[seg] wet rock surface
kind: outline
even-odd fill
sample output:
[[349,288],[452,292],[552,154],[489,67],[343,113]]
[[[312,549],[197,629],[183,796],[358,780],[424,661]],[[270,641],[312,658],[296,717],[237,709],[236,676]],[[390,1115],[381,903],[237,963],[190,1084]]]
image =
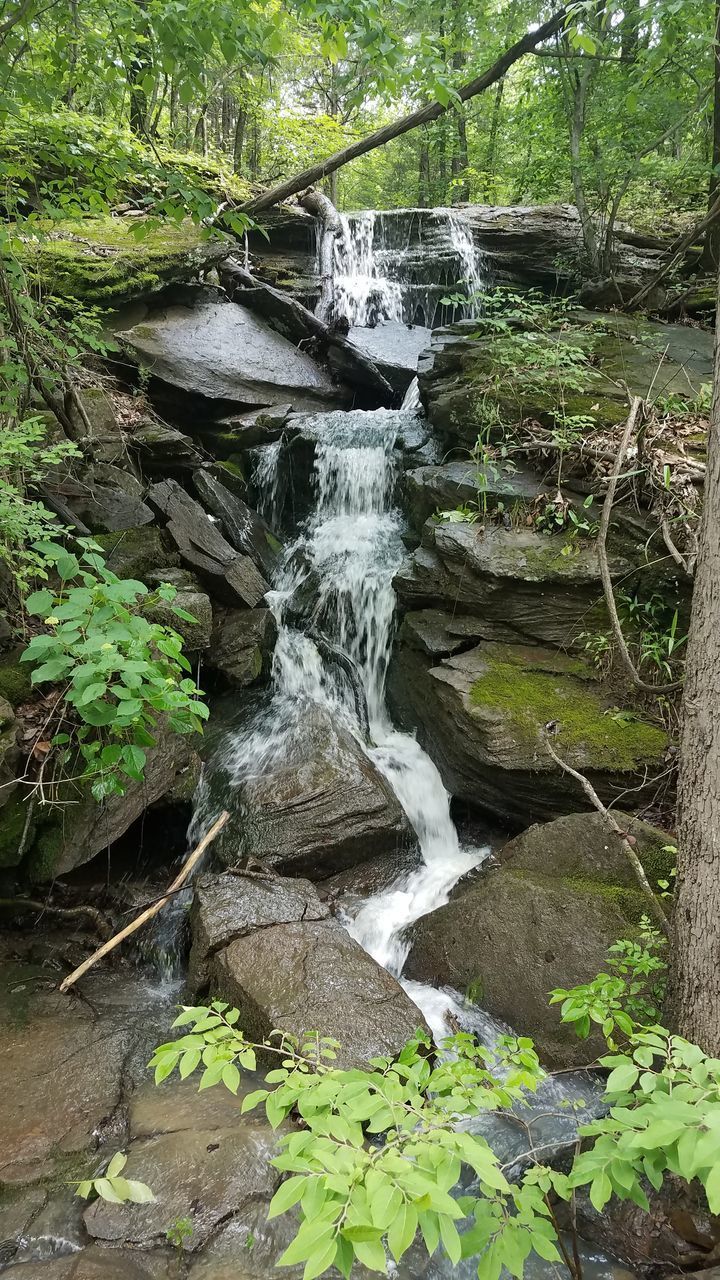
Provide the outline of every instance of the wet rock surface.
[[248,854],[282,874],[304,874],[318,880],[372,856],[392,852],[409,838],[409,827],[404,812],[389,785],[362,750],[358,742],[322,708],[314,705],[308,712],[288,758],[263,775],[248,780],[241,789],[238,809],[218,841],[218,852],[230,865]]
[[358,1065],[379,1054],[395,1055],[422,1024],[422,1015],[394,978],[371,958],[335,919],[272,925],[237,939],[215,957],[212,980],[215,989],[241,1011],[241,1022],[247,1033],[260,1040],[276,1026],[297,1035],[315,1031],[339,1040],[338,1061],[342,1066]]
[[452,795],[486,809],[512,825],[553,818],[588,806],[581,787],[572,787],[545,750],[542,738],[543,725],[558,721],[557,751],[572,765],[586,774],[606,802],[630,785],[637,788],[636,799],[643,794],[643,777],[660,771],[668,741],[662,729],[645,722],[619,723],[606,714],[612,703],[584,662],[541,647],[484,643],[434,664],[417,649],[402,646],[390,666],[388,692],[391,705],[404,727],[416,729],[421,743],[426,745]]
[[154,377],[180,392],[191,393],[212,402],[230,402],[248,407],[281,404],[291,399],[298,408],[314,409],[331,408],[343,399],[329,377],[311,357],[299,351],[286,339],[269,328],[253,313],[233,303],[207,303],[193,307],[171,306],[120,335],[126,347]]
[[207,660],[208,665],[232,687],[244,687],[255,683],[268,673],[276,634],[276,623],[270,611],[262,608],[253,609],[221,611],[217,619]]
[[[620,839],[610,832],[599,813],[573,815],[532,827],[499,850],[495,866],[460,890],[451,902],[419,920],[412,928],[412,945],[406,968],[409,977],[474,993],[474,998],[488,1012],[533,1037],[542,1060],[554,1068],[586,1064],[605,1051],[605,1040],[595,1032],[585,1042],[577,1039],[571,1027],[561,1024],[558,1009],[548,1005],[548,993],[557,987],[568,987],[588,981],[604,969],[607,949],[619,938],[632,935],[647,907]],[[644,823],[628,817],[626,826],[637,841],[637,850],[652,884],[667,872],[666,835]]]

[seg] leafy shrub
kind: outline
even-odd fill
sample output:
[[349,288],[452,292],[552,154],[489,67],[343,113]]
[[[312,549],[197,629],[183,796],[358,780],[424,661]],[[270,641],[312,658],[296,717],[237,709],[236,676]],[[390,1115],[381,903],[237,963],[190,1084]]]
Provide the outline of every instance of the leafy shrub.
[[[473,1133],[466,1122],[485,1113],[510,1110],[522,1123],[522,1106],[543,1077],[531,1040],[503,1037],[493,1051],[479,1045],[463,1032],[444,1041],[442,1057],[433,1059],[430,1042],[420,1031],[395,1060],[373,1058],[365,1070],[335,1067],[337,1042],[313,1034],[302,1041],[278,1030],[261,1045],[248,1041],[238,1026],[239,1012],[223,1002],[184,1008],[173,1025],[188,1031],[158,1048],[151,1061],[157,1084],[177,1070],[183,1080],[201,1068],[200,1090],[221,1083],[234,1094],[240,1089],[241,1069],[255,1071],[257,1051],[279,1057],[280,1065],[265,1076],[266,1088],[253,1090],[241,1101],[243,1114],[262,1106],[273,1129],[293,1114],[302,1125],[279,1137],[280,1154],[271,1162],[287,1176],[270,1203],[269,1218],[296,1209],[299,1229],[278,1265],[304,1264],[304,1280],[312,1280],[334,1266],[349,1278],[355,1259],[375,1272],[387,1273],[387,1254],[399,1262],[418,1234],[431,1256],[440,1245],[455,1266],[463,1258],[478,1258],[478,1280],[498,1280],[503,1267],[520,1279],[531,1251],[552,1263],[564,1263],[575,1280],[579,1274],[560,1232],[553,1205],[558,1199],[572,1201],[579,1187],[587,1187],[591,1203],[601,1212],[613,1195],[648,1208],[644,1179],[659,1189],[666,1171],[702,1183],[712,1212],[720,1212],[720,1060],[707,1058],[699,1048],[655,1025],[639,1026],[621,1005],[624,998],[638,1014],[647,1010],[636,984],[658,972],[658,938],[648,925],[641,945],[622,940],[610,951],[619,984],[609,1016],[604,984],[561,993],[572,1002],[562,1015],[583,1033],[573,1007],[583,1000],[610,1038],[617,1026],[626,1037],[626,1047],[599,1060],[608,1073],[603,1100],[611,1110],[579,1128],[582,1147],[567,1176],[539,1162],[530,1137],[519,1176],[517,1155],[504,1163],[482,1135]],[[469,1185],[462,1166],[472,1169],[471,1194],[457,1194],[458,1184]]]
[[141,581],[123,580],[107,569],[96,544],[83,539],[81,557],[49,543],[36,544],[35,550],[52,564],[62,583],[59,592],[41,588],[26,599],[27,613],[43,619],[47,630],[31,639],[21,659],[34,664],[32,682],[62,684],[61,714],[70,720],[70,731],[56,734],[52,744],[59,749],[58,764],[62,769],[73,760],[76,742],[84,766],[78,781],[90,781],[95,799],[124,794],[128,780],[142,780],[147,748],[156,744],[154,734],[161,716],[175,733],[188,734],[200,731],[208,713],[200,691],[189,676],[190,666],[182,651],[182,638],[171,628],[149,620],[143,613],[160,600],[169,603],[177,617],[194,622],[193,616],[173,605],[176,589],[166,584],[152,594]]
[[[47,428],[43,418],[33,417],[14,423],[9,414],[4,429],[0,430],[0,558],[10,571],[18,594],[26,591],[33,579],[47,577],[46,557],[34,547],[39,542],[62,535],[65,531],[48,508],[40,501],[26,494],[45,477],[48,468],[79,454],[77,447],[68,441],[45,443]],[[12,367],[5,366],[4,371],[6,378],[12,373]]]

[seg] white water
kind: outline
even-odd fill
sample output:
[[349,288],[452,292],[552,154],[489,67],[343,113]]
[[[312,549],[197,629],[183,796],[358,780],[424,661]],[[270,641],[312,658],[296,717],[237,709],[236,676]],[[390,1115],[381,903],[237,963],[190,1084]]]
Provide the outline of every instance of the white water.
[[[450,307],[452,318],[473,317],[478,313],[478,296],[483,290],[486,277],[483,256],[475,244],[470,224],[460,210],[449,209],[384,212],[371,211],[341,215],[342,233],[336,238],[334,248],[334,307],[337,316],[346,318],[352,327],[372,327],[388,322],[413,324],[420,323],[431,328],[443,311],[440,294],[463,294],[468,302]],[[421,246],[424,221],[432,217],[433,247],[429,248],[423,267]],[[428,279],[428,263],[432,264],[435,252],[439,258],[439,279]]]
[[[423,863],[410,875],[367,901],[347,924],[349,931],[376,960],[401,980],[409,945],[406,929],[419,917],[445,903],[458,880],[481,861],[487,849],[462,849],[449,810],[449,798],[437,769],[413,737],[394,730],[385,705],[384,686],[394,631],[395,601],[392,579],[404,556],[399,513],[394,509],[395,463],[393,451],[396,435],[408,418],[401,410],[320,414],[308,420],[305,428],[316,436],[316,509],[286,554],[275,588],[268,598],[278,624],[270,703],[254,722],[226,744],[223,763],[234,787],[295,757],[304,749],[304,730],[310,708],[316,706],[351,730],[396,794],[416,834]],[[449,1032],[446,1013],[461,1014],[461,997],[409,982],[405,989],[422,1010],[438,1039]],[[369,739],[348,676],[322,657],[323,639],[351,660],[366,704]],[[304,590],[303,619],[306,632],[296,626],[297,593]],[[268,467],[269,483],[276,473]]]

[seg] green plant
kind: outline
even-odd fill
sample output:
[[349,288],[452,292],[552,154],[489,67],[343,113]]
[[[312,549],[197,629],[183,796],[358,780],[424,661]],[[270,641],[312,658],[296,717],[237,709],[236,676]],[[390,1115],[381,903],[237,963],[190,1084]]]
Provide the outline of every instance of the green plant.
[[43,619],[46,630],[31,639],[21,659],[34,665],[32,683],[53,682],[62,685],[61,716],[68,721],[68,730],[56,734],[53,740],[58,765],[63,768],[73,761],[76,744],[83,764],[78,781],[90,781],[95,799],[124,794],[127,779],[141,781],[146,760],[146,749],[155,745],[154,733],[162,716],[173,731],[183,734],[199,732],[209,712],[194,681],[184,674],[191,669],[182,652],[182,639],[173,629],[148,619],[144,612],[160,601],[167,602],[178,617],[193,622],[193,616],[173,605],[176,589],[166,584],[152,594],[142,582],[120,579],[107,568],[96,544],[84,540],[79,557],[52,544],[38,543],[35,549],[51,563],[62,584],[59,593],[46,588],[35,592],[25,601],[29,615]]
[[153,1202],[155,1198],[150,1188],[143,1182],[124,1178],[121,1173],[127,1162],[127,1156],[120,1151],[112,1157],[104,1174],[94,1178],[82,1180],[76,1184],[76,1195],[87,1200],[92,1194],[113,1204],[122,1204],[130,1202],[139,1204]]
[[[670,869],[668,879],[661,879],[656,882],[661,891],[660,896],[664,899],[671,899],[673,895],[674,887],[673,881],[677,879],[677,864]],[[677,857],[678,850],[676,845],[669,844],[662,847],[662,852]]]
[[438,509],[435,514],[436,521],[443,523],[475,523],[478,521],[480,514],[478,510],[468,504],[463,504],[453,509],[445,510]]
[[166,1237],[169,1243],[179,1250],[183,1249],[186,1243],[192,1235],[194,1230],[192,1222],[188,1217],[177,1217],[166,1231]]
[[561,1004],[561,1021],[573,1025],[578,1036],[583,1039],[587,1038],[593,1025],[598,1026],[610,1047],[615,1048],[615,1037],[618,1032],[631,1037],[636,1023],[654,1023],[659,1016],[664,994],[664,984],[667,965],[662,953],[666,940],[646,917],[642,917],[638,940],[621,940],[609,948],[607,962],[611,973],[600,973],[591,982],[568,989],[556,989],[551,993],[550,1004]]
[[[12,415],[16,393],[5,382],[5,396],[0,398],[0,417],[5,417],[5,426],[0,432],[0,557],[11,574],[16,592],[19,596],[27,590],[34,579],[47,577],[47,564],[45,556],[34,548],[36,543],[61,536],[66,532],[53,513],[40,501],[28,495],[46,478],[48,469],[80,454],[76,445],[64,439],[52,443],[46,441],[47,427],[45,420],[36,415],[17,422]],[[15,366],[11,363],[0,368],[0,375],[11,378]]]
[[664,677],[674,678],[677,668],[679,652],[687,643],[687,634],[678,635],[679,619],[679,608],[657,592],[647,597],[641,597],[638,593],[620,592],[618,596],[618,609],[631,631],[631,638],[637,653],[639,666],[656,670]]
[[[659,1188],[667,1171],[702,1184],[712,1212],[720,1211],[720,1063],[658,1025],[637,1026],[630,1011],[643,1016],[651,1011],[643,986],[658,973],[658,935],[646,924],[640,943],[620,941],[609,951],[617,988],[610,998],[604,983],[561,993],[569,1003],[562,1016],[584,1035],[583,1019],[575,1016],[577,1001],[586,1002],[588,1018],[604,1028],[613,1051],[599,1062],[609,1072],[604,1099],[611,1111],[579,1127],[581,1148],[566,1175],[538,1162],[531,1138],[522,1174],[512,1183],[508,1176],[518,1157],[504,1164],[485,1139],[466,1125],[473,1116],[510,1109],[522,1121],[522,1107],[543,1076],[531,1040],[503,1037],[491,1051],[463,1032],[443,1042],[443,1055],[433,1060],[431,1043],[420,1032],[395,1059],[373,1058],[365,1069],[336,1067],[337,1041],[314,1034],[301,1039],[276,1030],[262,1045],[248,1040],[238,1026],[240,1013],[223,1002],[183,1008],[173,1025],[185,1033],[157,1048],[151,1062],[157,1084],[178,1070],[182,1079],[201,1069],[200,1090],[221,1083],[234,1094],[240,1089],[241,1070],[255,1071],[258,1052],[280,1060],[265,1076],[266,1088],[251,1090],[242,1099],[243,1114],[261,1106],[274,1129],[294,1115],[300,1124],[279,1138],[280,1153],[272,1163],[286,1175],[269,1206],[270,1219],[293,1210],[299,1218],[297,1232],[278,1265],[304,1265],[304,1279],[311,1280],[335,1266],[348,1278],[356,1259],[371,1271],[387,1273],[387,1255],[399,1262],[418,1235],[431,1256],[440,1245],[455,1266],[464,1258],[476,1259],[479,1280],[498,1280],[503,1267],[520,1279],[532,1251],[552,1263],[564,1263],[574,1280],[581,1280],[580,1270],[563,1241],[553,1205],[556,1199],[573,1201],[578,1188],[587,1187],[591,1203],[601,1212],[613,1195],[648,1208],[643,1180]],[[472,1170],[472,1194],[452,1194],[463,1178],[463,1165]],[[626,1038],[624,1052],[617,1052],[612,1036],[617,1026]]]

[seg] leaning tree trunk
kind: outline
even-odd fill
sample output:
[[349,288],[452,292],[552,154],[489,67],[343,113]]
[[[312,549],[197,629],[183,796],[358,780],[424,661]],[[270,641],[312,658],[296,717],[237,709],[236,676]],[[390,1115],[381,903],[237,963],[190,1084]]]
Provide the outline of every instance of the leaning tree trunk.
[[671,1006],[678,1031],[714,1056],[720,1055],[720,580],[720,307],[716,325],[714,386],[699,557],[695,578],[682,713],[678,824],[678,870],[675,897]]
[[342,233],[342,224],[340,216],[331,200],[323,193],[312,188],[303,194],[299,202],[304,209],[319,220],[319,236],[318,267],[320,282],[320,297],[315,310],[315,316],[326,324],[332,323],[334,307],[334,247],[336,237]]
[[[242,211],[254,214],[290,198],[351,161],[420,126],[443,116],[450,110],[455,110],[457,98],[446,106],[436,102],[423,107],[377,130],[317,164],[307,169],[241,206]],[[564,27],[568,14],[567,6],[563,6],[547,21],[525,35],[511,46],[488,68],[480,75],[460,88],[457,97],[463,104],[498,82],[517,61]]]

